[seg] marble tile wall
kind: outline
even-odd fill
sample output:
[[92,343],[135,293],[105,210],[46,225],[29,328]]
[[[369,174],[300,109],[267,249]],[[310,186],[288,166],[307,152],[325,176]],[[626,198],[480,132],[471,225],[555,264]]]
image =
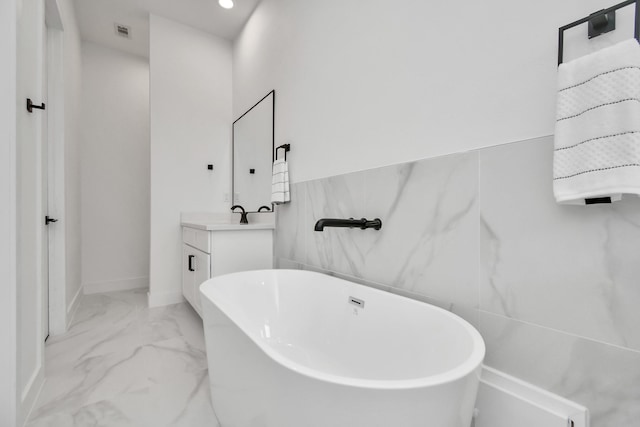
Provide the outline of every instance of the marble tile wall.
[[[466,318],[480,330],[487,345],[486,364],[587,406],[592,414],[592,426],[633,425],[640,419],[640,225],[640,198],[630,197],[612,205],[562,206],[554,202],[551,186],[552,138],[548,137],[296,184],[292,186],[292,203],[277,207],[276,256],[277,267],[315,270],[442,306]],[[381,217],[383,230],[327,229],[321,233],[313,231],[313,224],[321,217]]]

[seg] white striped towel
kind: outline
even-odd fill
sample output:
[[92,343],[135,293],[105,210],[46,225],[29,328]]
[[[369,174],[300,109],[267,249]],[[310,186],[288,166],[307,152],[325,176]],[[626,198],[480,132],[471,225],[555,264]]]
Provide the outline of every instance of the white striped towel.
[[290,193],[288,165],[286,161],[282,159],[276,159],[273,165],[272,190],[271,202],[275,204],[281,204],[290,202]]
[[584,204],[586,199],[611,197],[611,201],[620,200],[622,194],[640,194],[640,47],[634,38],[559,66],[558,77],[558,92],[555,137],[553,189],[557,203]]

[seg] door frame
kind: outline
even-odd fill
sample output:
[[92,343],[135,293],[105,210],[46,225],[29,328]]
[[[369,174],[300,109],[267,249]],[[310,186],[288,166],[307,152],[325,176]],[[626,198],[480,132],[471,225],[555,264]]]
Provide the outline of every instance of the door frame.
[[51,336],[64,333],[67,329],[66,274],[66,237],[65,214],[65,132],[64,101],[64,31],[61,14],[56,0],[45,0],[45,20],[47,32],[47,107],[48,125],[47,129],[48,151],[48,215],[60,220],[48,228],[49,284],[49,304],[48,308],[49,324],[49,332]]

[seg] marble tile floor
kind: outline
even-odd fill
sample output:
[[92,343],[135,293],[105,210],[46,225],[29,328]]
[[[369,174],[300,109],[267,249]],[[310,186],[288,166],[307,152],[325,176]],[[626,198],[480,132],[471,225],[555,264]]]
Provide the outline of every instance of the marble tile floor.
[[45,356],[46,381],[26,427],[83,427],[87,426],[126,427],[166,426],[219,427],[211,405],[202,321],[187,303],[148,309],[146,289],[84,296],[68,332],[49,339],[46,345]]

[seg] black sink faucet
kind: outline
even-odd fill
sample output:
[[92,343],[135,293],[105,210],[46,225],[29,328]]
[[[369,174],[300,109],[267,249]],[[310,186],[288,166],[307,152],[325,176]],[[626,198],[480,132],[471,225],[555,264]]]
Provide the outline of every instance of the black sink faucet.
[[316,231],[323,231],[325,227],[339,227],[358,228],[362,229],[373,228],[376,230],[380,230],[382,227],[382,221],[378,218],[372,220],[368,220],[364,218],[357,220],[352,218],[348,219],[344,219],[322,218],[316,222],[314,229]]
[[235,209],[239,208],[242,211],[241,214],[240,224],[248,224],[247,212],[245,210],[241,205],[235,205],[231,207],[231,211],[235,213]]
[[269,212],[271,211],[271,208],[268,206],[264,205],[259,208],[257,212],[259,213],[260,212],[264,209]]

